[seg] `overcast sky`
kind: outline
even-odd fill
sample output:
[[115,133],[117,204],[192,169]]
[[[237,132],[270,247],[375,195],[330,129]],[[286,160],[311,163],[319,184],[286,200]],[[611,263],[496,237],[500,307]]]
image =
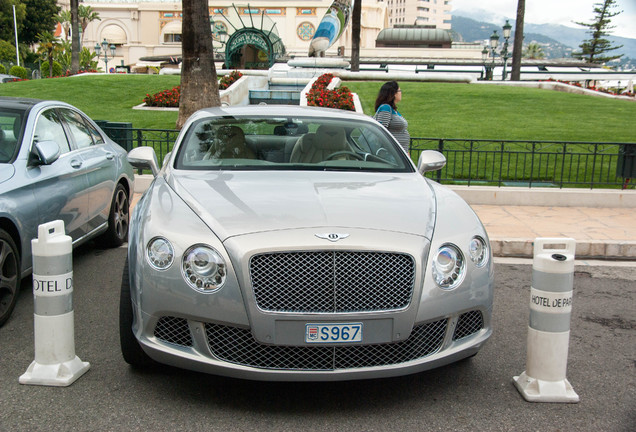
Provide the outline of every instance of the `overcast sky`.
[[[602,0],[525,0],[525,23],[542,24],[546,23],[559,24],[577,28],[584,28],[576,25],[572,21],[592,22],[595,16],[593,11],[595,3],[602,3]],[[483,10],[510,18],[516,18],[517,0],[451,0],[452,10],[460,9],[465,11],[476,10]],[[616,27],[612,30],[612,35],[625,37],[636,38],[636,0],[617,0],[615,10],[622,10],[622,13],[611,20]]]

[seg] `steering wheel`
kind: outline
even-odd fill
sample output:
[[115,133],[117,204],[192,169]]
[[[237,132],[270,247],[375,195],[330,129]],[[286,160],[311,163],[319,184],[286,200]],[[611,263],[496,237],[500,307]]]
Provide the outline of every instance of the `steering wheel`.
[[338,151],[333,153],[329,155],[325,158],[325,162],[335,158],[339,156],[346,155],[352,156],[358,160],[363,161],[364,157],[352,151],[349,151],[346,150],[342,151]]

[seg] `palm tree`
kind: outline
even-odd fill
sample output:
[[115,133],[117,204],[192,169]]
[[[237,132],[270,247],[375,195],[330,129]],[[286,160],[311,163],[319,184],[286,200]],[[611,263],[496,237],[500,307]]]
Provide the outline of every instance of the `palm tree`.
[[65,39],[68,40],[68,37],[69,31],[71,27],[71,14],[70,10],[61,10],[55,18],[57,22],[61,24],[61,25],[64,30]]
[[82,35],[81,39],[83,43],[83,40],[85,31],[89,23],[96,20],[101,20],[98,12],[94,11],[91,6],[86,6],[79,4],[78,14],[80,23],[82,31]]
[[351,60],[351,71],[359,71],[360,57],[360,41],[361,19],[361,0],[353,0],[354,3],[352,13],[352,37]]
[[537,43],[535,42],[531,42],[526,48],[526,49],[523,54],[523,57],[529,59],[543,59],[545,56],[541,46]]
[[182,43],[182,58],[181,91],[179,103],[179,114],[175,128],[180,129],[191,114],[202,107],[221,106],[218,81],[214,60],[214,53],[212,43],[212,33],[210,24],[208,0],[183,0]]
[[39,41],[39,45],[37,51],[37,53],[41,55],[44,60],[49,62],[49,77],[53,76],[53,67],[54,57],[57,53],[60,48],[60,43],[57,37],[55,37],[52,33],[47,31],[47,32],[38,33],[37,37]]

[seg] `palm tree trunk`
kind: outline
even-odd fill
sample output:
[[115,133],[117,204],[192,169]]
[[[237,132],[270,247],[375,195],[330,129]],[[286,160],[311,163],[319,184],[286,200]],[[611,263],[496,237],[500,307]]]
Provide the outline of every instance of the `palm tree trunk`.
[[184,124],[189,116],[199,109],[215,106],[220,106],[220,100],[217,76],[215,67],[208,4],[207,0],[183,0],[182,5],[183,9],[182,28],[182,58],[181,91],[179,105],[179,114],[176,126],[179,130]]
[[72,36],[71,45],[71,73],[76,74],[79,70],[79,53],[80,49],[79,40],[79,0],[70,0],[71,14],[71,32]]
[[517,15],[515,29],[515,34],[513,46],[511,81],[520,81],[520,71],[521,61],[523,54],[523,33],[525,14],[525,0],[518,0]]
[[359,71],[360,59],[360,43],[361,21],[361,0],[353,0],[354,4],[352,14],[352,37],[351,60],[351,71]]

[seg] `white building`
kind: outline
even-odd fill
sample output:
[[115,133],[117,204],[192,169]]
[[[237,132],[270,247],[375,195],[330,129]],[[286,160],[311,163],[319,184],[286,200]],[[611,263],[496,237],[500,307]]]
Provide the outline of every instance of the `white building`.
[[383,0],[387,5],[389,16],[389,26],[393,27],[397,25],[409,25],[432,26],[438,29],[451,30],[451,0]]

